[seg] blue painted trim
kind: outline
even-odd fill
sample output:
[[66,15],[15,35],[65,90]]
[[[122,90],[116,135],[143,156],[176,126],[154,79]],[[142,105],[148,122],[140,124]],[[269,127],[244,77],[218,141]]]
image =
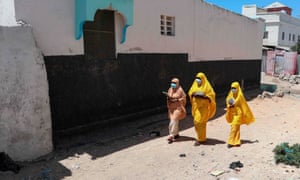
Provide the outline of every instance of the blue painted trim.
[[86,19],[86,5],[85,0],[75,0],[75,36],[76,40],[78,40],[82,37],[84,20]]
[[122,14],[125,18],[125,24],[122,31],[122,38],[121,43],[124,43],[126,39],[126,34],[128,26],[132,25],[133,23],[133,0],[75,0],[75,37],[78,41],[82,36],[83,32],[83,25],[85,21],[92,21],[94,20],[94,16],[97,10],[100,9],[110,9],[110,8],[117,11]]
[[127,28],[131,25],[125,24],[127,25],[124,25],[122,32],[122,38],[120,43],[123,44],[126,40],[126,36]]

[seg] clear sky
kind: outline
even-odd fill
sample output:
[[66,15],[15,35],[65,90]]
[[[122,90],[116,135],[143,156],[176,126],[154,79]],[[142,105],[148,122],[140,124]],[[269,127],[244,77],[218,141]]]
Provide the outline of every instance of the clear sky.
[[292,16],[297,18],[300,19],[300,0],[203,0],[209,3],[211,3],[223,8],[237,13],[240,14],[242,13],[242,6],[245,5],[256,4],[258,8],[259,7],[262,8],[271,4],[275,2],[278,2],[283,4],[291,8],[292,10]]

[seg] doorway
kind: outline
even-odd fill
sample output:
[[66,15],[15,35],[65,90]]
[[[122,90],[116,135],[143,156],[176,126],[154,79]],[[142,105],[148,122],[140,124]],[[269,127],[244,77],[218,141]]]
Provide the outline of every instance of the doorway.
[[110,10],[98,10],[95,15],[94,17],[94,21],[87,21],[85,22],[83,27],[84,43],[84,50],[85,58],[89,60],[104,59],[116,59],[116,55],[115,32],[115,18],[114,11]]

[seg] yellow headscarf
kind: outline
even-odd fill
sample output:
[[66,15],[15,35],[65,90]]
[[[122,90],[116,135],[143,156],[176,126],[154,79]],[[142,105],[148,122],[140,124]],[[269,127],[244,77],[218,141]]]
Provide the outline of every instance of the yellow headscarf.
[[251,123],[255,122],[255,119],[250,108],[249,107],[245,98],[244,97],[243,93],[238,82],[234,82],[231,84],[231,88],[236,88],[238,92],[234,93],[230,90],[226,98],[226,105],[228,109],[230,105],[228,102],[230,98],[234,98],[235,100],[235,106],[237,106],[241,107],[242,113],[242,121],[241,119],[242,124],[247,124],[247,125]]
[[[204,73],[200,72],[196,75],[196,78],[200,78],[201,80],[201,84],[199,87],[198,84],[194,79],[194,81],[188,93],[189,97],[191,101],[193,100],[192,95],[193,92],[197,92],[201,91],[205,93],[205,94],[209,99],[210,101],[208,109],[209,111],[208,117],[211,118],[215,115],[216,109],[215,93],[214,90],[211,85],[207,79],[206,75]],[[193,110],[192,112],[192,116],[194,114]]]

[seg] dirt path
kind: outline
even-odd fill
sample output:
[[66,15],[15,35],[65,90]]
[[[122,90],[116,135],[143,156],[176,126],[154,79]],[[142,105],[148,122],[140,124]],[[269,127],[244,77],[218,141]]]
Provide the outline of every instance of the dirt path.
[[[254,98],[248,102],[256,118],[256,122],[249,126],[241,126],[241,138],[243,143],[241,147],[228,149],[226,143],[230,128],[225,119],[222,105],[219,105],[217,117],[208,123],[207,132],[208,140],[206,144],[196,147],[193,146],[195,134],[193,126],[192,119],[190,115],[181,123],[181,135],[180,139],[172,144],[168,144],[166,140],[168,122],[165,114],[151,117],[153,123],[136,128],[130,128],[130,125],[120,129],[132,131],[128,135],[123,135],[116,139],[111,139],[107,136],[98,136],[98,141],[90,144],[69,149],[63,149],[52,154],[48,160],[44,160],[34,163],[26,164],[17,175],[9,172],[4,173],[0,173],[0,179],[45,179],[49,178],[56,179],[97,180],[101,179],[108,180],[138,179],[149,180],[176,179],[180,180],[185,179],[191,180],[196,179],[256,179],[260,180],[267,179],[300,179],[300,169],[295,167],[282,164],[275,165],[273,150],[275,146],[283,142],[287,142],[291,144],[300,143],[300,133],[299,129],[300,125],[300,99],[287,95],[282,98],[278,97],[268,98],[262,99]],[[230,163],[234,161],[240,161],[245,166],[239,171],[233,170],[229,168]],[[220,170],[225,173],[215,177],[209,174],[215,170]],[[159,131],[162,136],[154,137],[148,134],[152,131]],[[120,132],[122,135],[122,130],[118,129],[110,133],[116,135]]]

